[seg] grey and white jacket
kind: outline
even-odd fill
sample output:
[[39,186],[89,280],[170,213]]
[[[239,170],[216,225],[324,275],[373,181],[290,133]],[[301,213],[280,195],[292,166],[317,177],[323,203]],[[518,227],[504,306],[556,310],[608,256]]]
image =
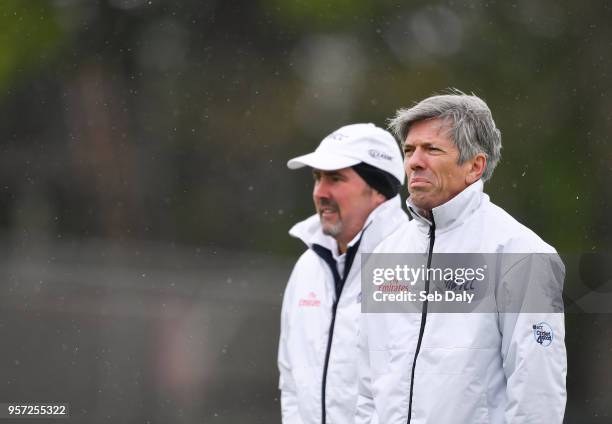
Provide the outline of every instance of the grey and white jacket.
[[[358,423],[411,424],[430,424],[527,423],[562,424],[566,401],[566,377],[567,367],[563,313],[537,310],[488,313],[427,313],[426,309],[412,313],[364,313],[361,318]],[[446,203],[432,210],[432,220],[424,219],[409,202],[409,210],[414,219],[380,244],[374,253],[480,253],[519,254],[524,258],[508,268],[510,274],[522,272],[555,299],[561,299],[562,282],[547,276],[549,271],[564,275],[564,268],[554,249],[496,205],[483,192],[483,182],[477,181]],[[541,343],[535,336],[535,326],[545,322],[551,334],[551,343]],[[528,265],[533,254],[542,253],[547,262],[535,268]],[[537,268],[541,274],[528,275]]]
[[360,312],[361,292],[360,272],[361,252],[371,252],[380,242],[409,223],[408,217],[402,209],[399,195],[377,207],[368,217],[363,229],[350,243],[345,257],[338,258],[336,240],[322,233],[319,217],[315,215],[295,225],[290,231],[291,235],[301,239],[309,247],[298,260],[292,272],[285,291],[281,316],[281,331],[278,356],[280,380],[282,419],[285,424],[352,423],[355,417],[358,392],[357,361],[358,355],[358,328]]

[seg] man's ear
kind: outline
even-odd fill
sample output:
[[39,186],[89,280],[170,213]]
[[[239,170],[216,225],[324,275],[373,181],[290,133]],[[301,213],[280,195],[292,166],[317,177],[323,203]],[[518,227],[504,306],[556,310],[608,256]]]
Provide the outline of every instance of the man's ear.
[[470,165],[468,172],[466,175],[466,183],[469,185],[480,179],[485,170],[487,161],[485,153],[479,153],[467,163],[471,164]]
[[375,189],[372,189],[375,199],[376,206],[378,206],[388,200],[387,199],[385,196]]

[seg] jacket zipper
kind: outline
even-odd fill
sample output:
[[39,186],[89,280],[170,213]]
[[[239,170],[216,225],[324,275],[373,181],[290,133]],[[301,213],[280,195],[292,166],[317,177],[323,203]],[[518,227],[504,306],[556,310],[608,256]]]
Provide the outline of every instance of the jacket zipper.
[[[426,299],[423,303],[423,305],[419,335],[411,372],[411,377],[409,399],[409,404],[407,424],[411,424],[412,404],[416,362],[419,354],[427,318],[427,314],[428,300]],[[431,219],[432,223],[430,227],[429,236],[429,249],[427,263],[427,270],[429,270],[431,266],[432,257],[435,238],[435,221],[434,221],[433,212]],[[425,282],[425,291],[428,296],[429,293],[430,281],[428,272],[428,277]]]
[[323,370],[321,394],[321,410],[322,416],[321,423],[326,424],[326,388],[327,374],[331,352],[336,315],[338,305],[344,284],[350,271],[354,259],[360,244],[361,237],[355,244],[348,249],[344,268],[343,277],[340,276],[336,267],[336,263],[331,254],[328,250],[317,245],[313,245],[313,250],[327,263],[334,278],[336,293],[336,298],[332,306],[332,316],[329,330],[324,363]]
[[337,307],[339,300],[339,296],[336,301],[334,301],[332,308],[332,317],[328,337],[325,359],[323,371],[322,386],[322,394],[321,399],[322,407],[322,424],[326,424],[326,388],[327,372],[328,368],[333,336]]

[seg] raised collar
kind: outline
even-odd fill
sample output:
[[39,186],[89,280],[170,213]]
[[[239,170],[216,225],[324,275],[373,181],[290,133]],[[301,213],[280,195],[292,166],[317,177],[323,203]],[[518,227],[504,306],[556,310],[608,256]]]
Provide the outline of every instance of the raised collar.
[[[488,196],[483,193],[483,180],[479,180],[467,187],[461,192],[445,203],[432,209],[432,213],[435,224],[436,231],[447,231],[457,226],[466,221],[469,216],[473,214],[475,210],[479,208],[482,203],[488,201]],[[406,203],[411,215],[420,225],[420,227],[425,226],[428,228],[432,225],[432,221],[424,217],[418,212],[418,209],[411,201],[409,197]]]
[[[367,236],[362,239],[360,246],[360,251],[370,251],[385,237],[402,223],[407,221],[407,217],[401,208],[401,203],[400,196],[398,195],[393,198],[386,201],[380,205],[369,214],[361,231],[348,243],[348,247],[353,246],[359,240],[366,229],[371,228],[366,232]],[[323,233],[319,217],[316,213],[303,221],[296,224],[290,229],[289,234],[294,237],[301,239],[309,248],[315,243],[333,252],[337,251],[337,241],[332,237]]]

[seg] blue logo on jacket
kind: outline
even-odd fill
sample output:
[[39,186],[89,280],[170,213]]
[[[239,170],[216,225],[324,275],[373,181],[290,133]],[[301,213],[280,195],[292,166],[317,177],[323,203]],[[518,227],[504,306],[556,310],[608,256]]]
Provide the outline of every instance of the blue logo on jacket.
[[533,332],[536,342],[543,346],[548,346],[552,343],[553,337],[553,332],[551,327],[545,322],[541,322],[532,326]]

